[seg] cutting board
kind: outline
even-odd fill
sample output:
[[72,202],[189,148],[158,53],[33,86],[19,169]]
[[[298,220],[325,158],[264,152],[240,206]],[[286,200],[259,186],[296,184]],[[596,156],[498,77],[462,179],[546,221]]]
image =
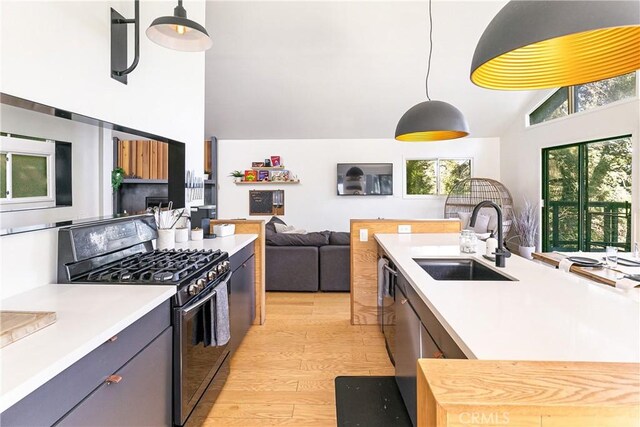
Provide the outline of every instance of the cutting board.
[[[569,271],[576,274],[594,281],[614,287],[616,286],[616,281],[607,275],[607,271],[603,269],[599,269],[580,267],[571,264]],[[558,268],[560,262],[566,257],[560,254],[544,252],[546,253],[533,253],[532,255],[534,259],[544,262]],[[603,254],[599,252],[596,257],[594,254],[585,253],[579,255],[593,258],[597,258]]]
[[0,348],[4,347],[47,326],[53,324],[56,320],[56,312],[10,311],[0,311]]

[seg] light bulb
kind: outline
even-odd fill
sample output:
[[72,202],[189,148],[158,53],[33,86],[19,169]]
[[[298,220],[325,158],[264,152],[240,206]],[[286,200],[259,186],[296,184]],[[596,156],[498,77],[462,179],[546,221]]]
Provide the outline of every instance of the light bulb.
[[186,31],[186,30],[185,26],[181,25],[177,25],[175,29],[177,33],[181,35],[185,33]]

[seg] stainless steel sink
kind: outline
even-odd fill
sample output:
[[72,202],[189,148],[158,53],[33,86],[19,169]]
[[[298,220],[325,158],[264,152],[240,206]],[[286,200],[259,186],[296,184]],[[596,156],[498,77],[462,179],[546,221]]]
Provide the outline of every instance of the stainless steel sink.
[[518,281],[515,279],[511,278],[496,271],[480,262],[473,259],[449,258],[431,258],[427,259],[413,259],[419,265],[434,279],[440,281]]

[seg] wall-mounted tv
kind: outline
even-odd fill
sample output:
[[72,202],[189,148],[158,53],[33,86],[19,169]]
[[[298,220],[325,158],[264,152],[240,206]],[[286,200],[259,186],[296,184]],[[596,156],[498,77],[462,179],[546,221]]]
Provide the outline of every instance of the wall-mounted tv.
[[337,166],[337,195],[344,195],[367,196],[376,195],[393,195],[393,163],[339,163]]

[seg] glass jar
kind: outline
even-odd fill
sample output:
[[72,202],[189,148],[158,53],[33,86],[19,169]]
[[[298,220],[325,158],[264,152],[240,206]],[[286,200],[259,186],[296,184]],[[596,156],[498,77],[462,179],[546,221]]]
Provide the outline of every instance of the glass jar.
[[465,229],[467,230],[462,230],[460,236],[459,240],[460,244],[460,253],[475,253],[477,246],[477,237],[474,230]]

